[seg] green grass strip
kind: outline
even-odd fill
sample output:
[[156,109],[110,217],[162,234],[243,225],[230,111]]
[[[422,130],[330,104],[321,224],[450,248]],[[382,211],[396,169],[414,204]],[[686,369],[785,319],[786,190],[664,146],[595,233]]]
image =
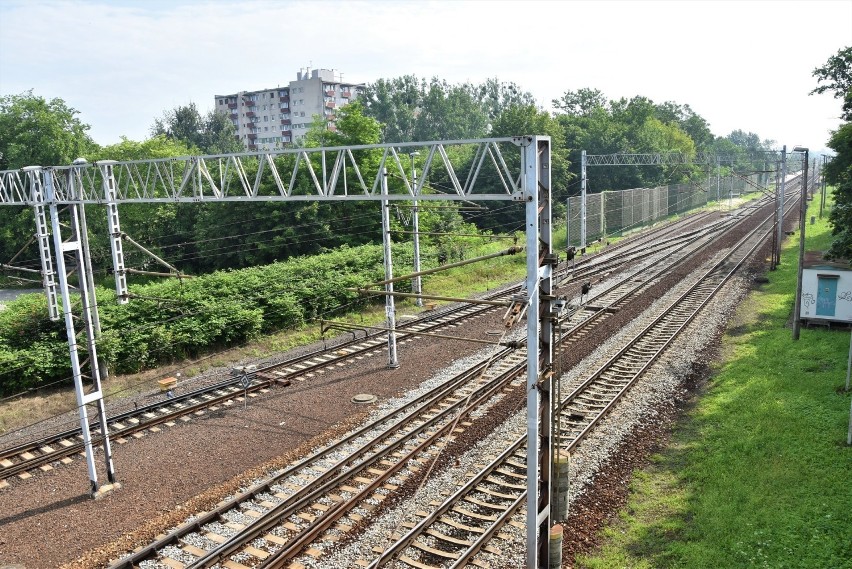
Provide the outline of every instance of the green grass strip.
[[[792,341],[790,323],[795,288],[799,233],[785,242],[780,269],[767,274],[770,282],[752,293],[739,308],[735,323],[723,338],[723,359],[697,403],[675,431],[670,446],[634,477],[628,506],[619,514],[618,520],[605,530],[605,542],[598,552],[578,560],[577,567],[600,568],[852,568],[852,447],[845,446],[851,395],[843,392],[850,338],[848,332],[803,328],[799,342]],[[807,226],[806,250],[825,250],[831,239],[826,214],[816,224]],[[807,217],[818,214],[818,202],[814,199]]]

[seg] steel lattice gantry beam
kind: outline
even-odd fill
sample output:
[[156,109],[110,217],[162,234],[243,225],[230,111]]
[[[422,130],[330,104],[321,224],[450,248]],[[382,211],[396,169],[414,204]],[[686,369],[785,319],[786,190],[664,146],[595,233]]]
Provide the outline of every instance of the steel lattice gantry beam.
[[[53,318],[65,317],[75,383],[80,401],[81,422],[87,432],[86,404],[97,403],[107,456],[109,440],[100,382],[107,370],[96,363],[95,342],[99,329],[85,225],[85,204],[100,204],[106,207],[119,303],[128,299],[117,206],[123,203],[373,200],[385,205],[390,201],[513,201],[525,203],[527,254],[526,302],[528,334],[527,392],[528,464],[527,567],[549,567],[547,550],[550,525],[551,419],[553,288],[552,271],[557,259],[552,250],[550,137],[534,136],[296,149],[270,152],[117,162],[104,161],[91,164],[81,161],[69,166],[39,167],[0,172],[0,206],[28,206],[34,209],[46,291]],[[86,393],[77,345],[64,255],[75,254],[81,291],[85,295],[81,319],[88,339],[88,361],[95,390]],[[409,180],[405,167],[415,154],[424,157],[417,180]],[[59,205],[68,205],[72,235],[63,241]],[[91,438],[86,447],[92,490],[98,489]],[[54,246],[51,253],[45,210],[51,212]],[[113,479],[112,465],[108,458],[109,479]]]
[[720,154],[705,152],[698,152],[694,154],[686,154],[677,152],[661,153],[635,153],[587,154],[584,149],[581,153],[580,167],[581,175],[580,248],[586,248],[586,226],[587,166],[643,166],[666,165],[718,165],[723,162],[733,162],[738,160],[779,163],[786,152],[773,150],[761,151],[746,151],[735,154]]
[[755,159],[762,161],[773,155],[780,155],[780,151],[772,150],[768,151],[753,151],[736,154],[722,155],[714,153],[698,152],[693,155],[675,152],[667,153],[619,153],[595,155],[590,154],[586,155],[587,166],[635,166],[658,165],[673,165],[716,164],[718,160],[725,161],[740,159],[750,160]]
[[[106,203],[104,192],[105,164],[111,164],[114,180],[114,203],[245,201],[304,201],[358,199],[365,200],[382,200],[381,189],[382,170],[387,168],[392,176],[398,176],[400,184],[390,185],[388,200],[438,200],[455,199],[478,200],[506,200],[521,190],[517,165],[507,162],[506,147],[511,138],[486,139],[296,149],[273,152],[187,157],[51,167],[57,203]],[[32,179],[20,170],[0,171],[0,205],[33,205],[38,202]],[[425,158],[415,186],[407,177],[404,162],[408,159],[407,150],[420,149]],[[440,176],[444,181],[438,192],[423,193],[433,176]],[[78,192],[72,196],[69,188],[72,177]]]

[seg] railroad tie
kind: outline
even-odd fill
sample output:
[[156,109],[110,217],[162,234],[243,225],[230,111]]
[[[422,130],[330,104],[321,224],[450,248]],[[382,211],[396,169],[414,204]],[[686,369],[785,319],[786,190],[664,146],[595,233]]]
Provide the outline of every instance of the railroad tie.
[[403,555],[398,558],[399,561],[417,569],[440,569],[440,567],[425,564],[415,560],[409,557]]
[[431,547],[428,545],[416,539],[412,544],[412,546],[430,554],[448,559],[454,560],[460,557],[460,553],[450,552]]

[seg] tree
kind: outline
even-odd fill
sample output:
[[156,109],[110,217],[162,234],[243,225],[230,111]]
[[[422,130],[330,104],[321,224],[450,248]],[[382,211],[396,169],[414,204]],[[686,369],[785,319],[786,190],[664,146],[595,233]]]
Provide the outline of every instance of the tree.
[[583,88],[576,91],[566,91],[561,98],[552,100],[553,106],[564,113],[575,117],[588,116],[597,109],[604,108],[607,104],[607,99],[599,89]]
[[[191,238],[172,250],[192,264],[197,271],[236,268],[269,263],[299,255],[313,254],[342,245],[360,245],[381,239],[381,218],[375,202],[334,202],[212,203],[196,207],[198,213]],[[317,115],[302,142],[307,147],[373,144],[379,141],[382,129],[375,119],[365,116],[360,102],[354,101],[339,109],[334,127],[323,117]],[[308,193],[313,183],[303,164],[295,182],[299,193]],[[274,159],[282,171],[291,171],[295,154],[285,154]],[[380,159],[380,154],[365,167],[374,175]],[[249,168],[258,166],[247,158],[244,162],[249,178],[254,178]],[[312,157],[315,172],[322,172],[321,159]],[[351,191],[355,175],[349,165],[347,171]],[[272,193],[270,187],[260,189],[261,194]],[[359,165],[364,166],[363,156],[358,154]]]
[[[571,170],[575,176],[579,176],[579,152],[585,149],[589,154],[640,153],[660,153],[677,152],[691,156],[695,151],[695,142],[681,126],[680,119],[692,118],[684,108],[672,103],[657,105],[651,100],[642,96],[606,102],[602,93],[593,89],[582,89],[576,92],[567,91],[560,100],[554,100],[554,105],[565,112],[556,116],[562,126],[567,147],[572,153],[574,160]],[[684,181],[694,174],[695,167],[682,166],[644,166],[640,168],[630,168],[621,166],[596,168],[588,190],[592,192],[654,186]]]
[[202,154],[218,154],[238,152],[243,150],[242,144],[236,139],[236,133],[233,124],[227,116],[212,110],[202,117],[195,104],[191,102],[187,105],[177,107],[164,113],[162,118],[156,119],[151,129],[152,136],[164,136],[171,140],[178,140],[195,149]]
[[[551,192],[554,211],[554,217],[561,218],[568,193],[569,184],[573,177],[569,170],[568,148],[565,143],[565,134],[558,121],[549,113],[530,104],[512,106],[505,109],[494,119],[492,135],[496,137],[506,137],[527,134],[547,135],[551,137]],[[508,227],[510,223],[515,222],[524,215],[521,208],[509,208],[495,204],[499,213],[481,216],[479,224],[484,227]],[[516,154],[504,158],[508,160],[520,159]]]
[[[175,258],[174,253],[179,242],[191,241],[200,205],[179,203],[137,204],[127,203],[118,205],[122,231],[160,256],[175,263],[179,269],[191,273],[192,266]],[[181,140],[168,138],[163,134],[141,142],[121,137],[121,142],[103,147],[85,157],[90,161],[105,160],[123,161],[177,157],[191,154],[195,151]],[[88,215],[93,262],[108,267],[112,264],[106,219],[99,207],[94,207],[94,215]],[[124,252],[126,266],[138,269],[162,271],[166,269],[155,264],[150,257],[126,244]],[[88,206],[87,211],[92,211],[94,206]],[[181,254],[188,254],[185,247]]]
[[833,228],[832,233],[835,238],[828,252],[829,257],[852,260],[852,122],[848,122],[833,133],[828,146],[838,153],[825,167],[826,182],[835,185],[834,196],[834,205],[829,216],[829,220]]
[[0,97],[0,170],[15,169],[32,165],[54,166],[68,164],[78,157],[97,147],[87,132],[91,127],[77,119],[78,111],[68,106],[63,99],[57,98],[47,101],[43,97],[35,96],[31,90],[19,95],[11,95]]
[[813,90],[808,94],[821,94],[827,91],[833,92],[834,98],[839,98],[844,100],[842,107],[843,113],[841,117],[844,121],[852,121],[852,46],[839,49],[836,55],[831,56],[823,67],[816,68],[813,73],[819,83],[826,82]]
[[829,216],[835,238],[828,252],[828,257],[852,260],[852,121],[852,65],[852,48],[848,47],[838,50],[837,54],[830,57],[824,66],[813,70],[818,83],[824,83],[813,90],[810,94],[820,94],[830,90],[836,98],[844,99],[842,118],[846,123],[833,133],[827,145],[838,153],[825,167],[826,182],[835,185],[834,196],[835,203]]
[[381,79],[367,87],[364,97],[364,114],[377,120],[381,125],[383,141],[392,142],[479,138],[488,135],[490,125],[504,110],[513,106],[535,105],[534,97],[515,84],[502,82],[495,78],[489,79],[478,85],[466,83],[452,85],[436,77],[428,81],[409,75],[393,79]]
[[689,105],[681,105],[671,101],[667,101],[657,106],[656,117],[665,124],[674,124],[690,136],[697,150],[703,151],[707,151],[711,148],[715,138],[709,128],[709,125],[705,119],[693,111]]
[[[90,127],[79,119],[77,110],[68,106],[63,99],[55,98],[49,101],[35,95],[31,90],[21,94],[0,97],[0,170],[16,169],[32,165],[52,166],[69,164],[75,159],[98,147],[87,133]],[[3,206],[0,227],[0,263],[5,263],[11,259],[36,231],[31,210],[24,207]],[[24,264],[31,268],[39,268],[38,255],[27,254],[17,259],[16,264]]]

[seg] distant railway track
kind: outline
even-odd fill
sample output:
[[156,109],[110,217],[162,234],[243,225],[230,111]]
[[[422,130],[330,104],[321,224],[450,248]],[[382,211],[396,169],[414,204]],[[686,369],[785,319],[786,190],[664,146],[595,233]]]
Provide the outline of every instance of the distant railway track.
[[[371,569],[388,566],[422,569],[459,568],[475,562],[476,556],[526,502],[526,432],[505,444],[506,449],[418,522],[402,524],[408,531],[380,551],[375,559],[360,564]],[[764,242],[772,227],[766,220],[740,240],[725,257],[697,279],[695,283],[603,365],[559,403],[556,447],[567,456],[607,414],[672,343],[742,265]],[[263,562],[263,568],[284,567],[280,562]]]
[[[471,429],[476,423],[465,419],[477,404],[485,404],[500,391],[509,389],[525,371],[526,353],[522,347],[512,351],[507,349],[493,357],[494,369],[472,368],[447,384],[485,390],[477,392],[435,392],[434,397],[448,397],[442,404],[433,399],[415,410],[411,403],[394,414],[412,413],[414,424],[418,424],[407,439],[401,433],[392,443],[382,438],[388,434],[367,438],[372,425],[363,428],[258,486],[195,518],[156,541],[112,565],[113,569],[139,567],[144,563],[175,567],[241,566],[260,567],[281,567],[298,555],[313,555],[311,544],[324,535],[347,535],[362,515],[358,511],[369,513],[414,472],[425,467],[434,456],[441,440],[456,428]],[[509,517],[524,499],[516,494],[525,486],[512,477],[525,478],[525,457],[518,461],[518,447],[505,453],[513,462],[503,463],[501,472],[493,471],[478,479],[474,487],[491,498],[474,499],[475,508],[458,506],[430,516],[444,524],[443,529],[433,529],[429,535],[435,540],[444,535],[464,546],[474,543],[473,539],[452,537],[463,531],[485,534],[490,530],[475,531],[475,522],[447,524],[447,512],[461,509],[490,522],[497,517]],[[662,258],[644,270],[639,281],[632,276],[599,291],[584,307],[577,306],[571,315],[572,322],[562,337],[563,344],[586,333],[625,302],[639,294],[649,283],[683,260],[665,250]],[[690,236],[695,249],[707,247],[714,239],[713,232]],[[338,456],[344,446],[365,437],[363,444],[343,458]],[[731,219],[717,227],[717,234],[730,229],[739,219]],[[562,408],[567,410],[571,397],[580,404],[583,400],[579,392],[564,400]],[[684,257],[690,252],[682,241],[676,247]],[[417,567],[433,565],[418,561],[407,565]],[[600,388],[590,383],[585,395]],[[400,478],[406,464],[415,466]],[[486,388],[484,379],[489,372],[493,376]],[[440,555],[420,547],[424,555]],[[444,563],[457,552],[448,550]],[[477,502],[499,499],[487,506]],[[506,510],[498,514],[481,509]],[[415,559],[404,552],[400,558]],[[403,430],[395,426],[390,429],[399,433]],[[365,449],[372,449],[369,461]]]

